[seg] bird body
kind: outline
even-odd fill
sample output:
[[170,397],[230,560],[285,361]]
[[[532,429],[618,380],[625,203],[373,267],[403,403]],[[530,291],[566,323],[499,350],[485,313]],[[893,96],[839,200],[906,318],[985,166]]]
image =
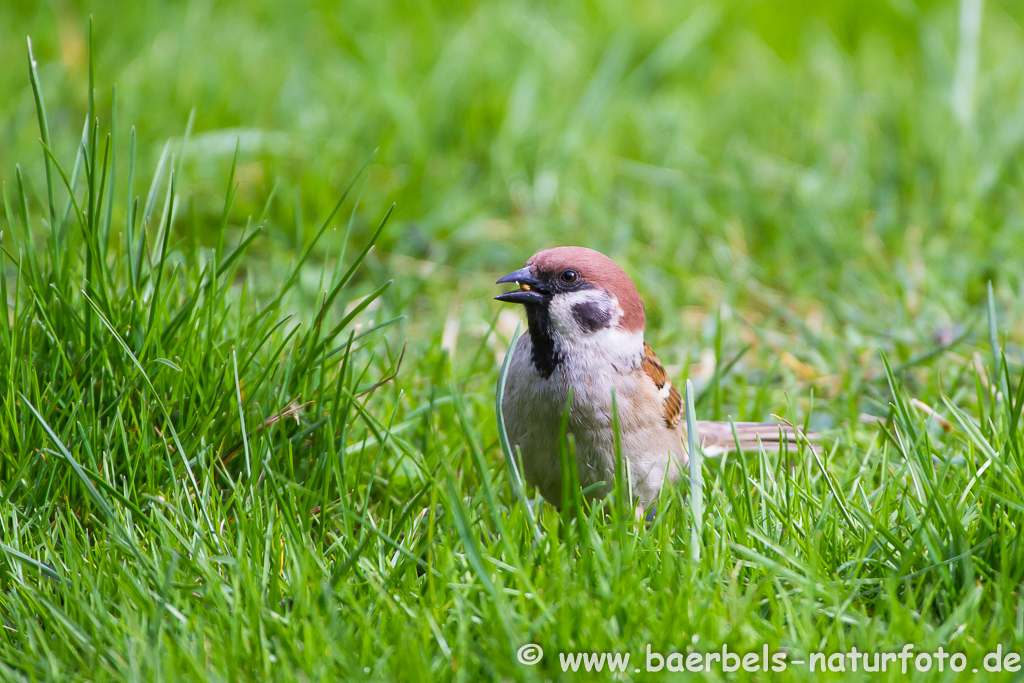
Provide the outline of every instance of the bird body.
[[[688,462],[682,422],[682,400],[650,346],[644,340],[645,318],[642,302],[632,280],[609,258],[593,250],[577,247],[562,247],[537,253],[521,268],[498,281],[518,283],[519,289],[497,296],[498,300],[525,305],[529,331],[514,348],[502,401],[503,415],[511,446],[520,450],[525,481],[537,487],[546,500],[558,506],[562,500],[562,473],[559,445],[563,415],[567,412],[566,432],[574,437],[579,482],[591,498],[601,498],[613,489],[616,466],[614,404],[617,409],[619,438],[633,495],[645,509],[657,500],[665,481],[676,481]],[[699,422],[697,430],[705,451],[710,454],[736,448],[731,423]],[[779,444],[781,426],[771,423],[740,423],[735,425],[742,449],[757,448],[758,441]]]
[[[514,350],[503,400],[503,410],[511,444],[520,448],[525,479],[537,487],[548,501],[559,501],[562,495],[562,473],[559,455],[559,442],[562,416],[568,406],[566,431],[574,436],[579,482],[585,489],[602,481],[604,485],[590,492],[593,497],[603,497],[612,489],[616,468],[615,437],[612,405],[613,395],[618,410],[621,451],[627,459],[633,493],[646,503],[656,500],[666,474],[674,481],[688,460],[678,430],[665,424],[661,407],[663,399],[653,381],[642,381],[642,335],[607,328],[600,333],[602,340],[594,344],[574,362],[562,362],[546,377],[535,371],[533,363],[534,345],[529,335],[521,336]],[[571,347],[562,349],[570,359],[578,349]],[[566,405],[572,390],[572,402]]]

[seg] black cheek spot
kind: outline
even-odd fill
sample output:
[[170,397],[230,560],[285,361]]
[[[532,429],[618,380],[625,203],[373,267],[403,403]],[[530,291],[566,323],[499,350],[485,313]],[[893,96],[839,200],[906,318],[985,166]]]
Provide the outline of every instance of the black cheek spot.
[[575,320],[585,331],[592,332],[608,327],[611,319],[611,312],[604,307],[592,302],[575,303],[572,307],[572,313]]

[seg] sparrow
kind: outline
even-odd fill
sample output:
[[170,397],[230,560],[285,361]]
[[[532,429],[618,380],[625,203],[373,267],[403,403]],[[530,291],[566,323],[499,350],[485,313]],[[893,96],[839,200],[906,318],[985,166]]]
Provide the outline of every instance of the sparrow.
[[[612,259],[597,251],[580,247],[560,247],[537,252],[523,267],[499,279],[496,284],[515,283],[518,288],[494,297],[499,301],[524,305],[529,333],[520,337],[512,353],[502,400],[502,413],[513,454],[518,447],[525,481],[536,487],[547,501],[560,508],[562,500],[562,471],[559,454],[560,428],[569,397],[567,431],[575,438],[578,479],[590,499],[600,499],[613,489],[616,464],[613,400],[617,409],[619,435],[633,496],[644,510],[655,504],[665,483],[677,481],[688,460],[682,397],[645,338],[645,310],[634,282]],[[793,429],[773,423],[696,422],[702,452],[710,456],[736,449],[733,426],[741,449],[778,448],[783,440],[792,441]]]

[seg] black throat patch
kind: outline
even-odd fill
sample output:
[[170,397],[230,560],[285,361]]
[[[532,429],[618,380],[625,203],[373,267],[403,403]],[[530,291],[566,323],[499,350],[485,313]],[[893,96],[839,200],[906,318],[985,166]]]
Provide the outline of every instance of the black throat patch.
[[557,352],[552,335],[552,326],[548,306],[544,305],[526,305],[526,312],[529,332],[532,344],[532,361],[539,374],[545,379],[549,377],[562,360],[561,354]]

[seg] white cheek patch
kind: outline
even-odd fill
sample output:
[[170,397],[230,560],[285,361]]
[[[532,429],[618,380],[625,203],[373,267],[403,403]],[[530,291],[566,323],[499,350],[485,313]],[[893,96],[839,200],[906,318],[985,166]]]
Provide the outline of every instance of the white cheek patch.
[[623,372],[638,367],[643,357],[643,331],[626,331],[617,326],[623,314],[616,298],[605,291],[593,290],[584,290],[552,296],[548,309],[551,325],[552,340],[559,352],[582,378],[606,372],[609,364]]
[[556,332],[562,336],[575,339],[579,337],[615,326],[621,316],[621,310],[615,297],[603,291],[595,290],[582,290],[554,296],[549,305],[549,315]]

